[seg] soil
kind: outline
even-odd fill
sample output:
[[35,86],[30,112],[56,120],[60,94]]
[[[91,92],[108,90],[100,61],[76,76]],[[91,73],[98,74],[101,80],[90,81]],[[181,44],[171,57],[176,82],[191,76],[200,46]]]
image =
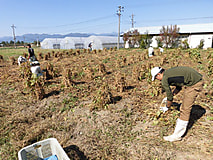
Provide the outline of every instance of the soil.
[[[33,86],[26,86],[27,79],[21,74],[23,70],[20,66],[12,64],[5,60],[0,63],[0,159],[18,159],[18,152],[21,148],[41,140],[52,137],[56,138],[71,159],[165,159],[178,159],[191,160],[198,159],[213,160],[213,96],[212,91],[213,85],[212,76],[209,64],[213,57],[207,55],[213,55],[213,50],[167,50],[162,54],[157,51],[154,57],[148,59],[146,50],[134,49],[136,50],[104,51],[97,51],[97,53],[92,53],[69,51],[65,51],[61,52],[60,56],[51,55],[47,60],[39,59],[42,68],[45,72],[49,69],[49,73],[52,73],[52,78],[40,77],[39,82],[43,82],[39,85],[44,91],[44,95],[36,96],[36,94],[43,94],[34,90]],[[163,140],[163,136],[172,134],[174,130],[176,120],[179,115],[179,111],[182,101],[183,89],[174,99],[174,105],[172,109],[162,115],[159,111],[159,107],[163,98],[165,97],[165,93],[161,93],[161,87],[158,81],[151,82],[150,69],[154,66],[161,66],[165,69],[176,66],[189,66],[199,71],[204,77],[204,88],[201,94],[198,96],[192,109],[187,132],[181,141],[175,142],[167,142]],[[64,71],[70,69],[69,74],[72,76],[68,77]],[[201,53],[201,57],[197,58],[195,52]],[[48,63],[52,65],[52,70],[48,68]]]

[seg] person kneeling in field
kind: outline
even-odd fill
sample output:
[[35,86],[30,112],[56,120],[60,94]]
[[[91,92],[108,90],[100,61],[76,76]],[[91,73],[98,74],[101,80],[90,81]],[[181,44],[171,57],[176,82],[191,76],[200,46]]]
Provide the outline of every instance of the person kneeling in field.
[[148,57],[153,57],[154,55],[154,50],[152,46],[151,45],[148,49]]
[[30,67],[32,73],[36,75],[36,77],[42,76],[43,74],[42,73],[42,69],[41,71],[40,65],[38,61],[35,61],[30,64],[31,65],[31,69]]
[[27,59],[21,56],[19,56],[18,60],[18,64],[20,67],[21,63],[23,63],[27,61]]
[[[156,79],[160,80],[163,88],[166,92],[167,96],[167,107],[163,110],[166,111],[171,107],[173,99],[174,94],[175,96],[184,86],[184,91],[183,100],[182,104],[180,108],[180,115],[176,122],[176,126],[173,134],[169,136],[163,136],[164,140],[169,141],[175,141],[182,140],[182,137],[186,131],[187,126],[189,121],[191,109],[196,97],[197,97],[198,93],[202,91],[203,85],[202,79],[202,75],[193,69],[189,67],[179,66],[181,67],[176,67],[166,70],[160,67],[155,67],[151,70],[152,80],[153,81]],[[170,86],[176,86],[175,90],[172,93]]]

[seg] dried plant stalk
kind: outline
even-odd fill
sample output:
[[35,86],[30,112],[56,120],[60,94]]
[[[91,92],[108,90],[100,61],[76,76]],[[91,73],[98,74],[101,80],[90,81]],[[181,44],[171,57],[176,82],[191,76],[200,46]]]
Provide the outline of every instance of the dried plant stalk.
[[16,61],[14,57],[13,56],[9,58],[11,63],[11,65],[15,65],[16,63]]
[[125,76],[121,76],[119,74],[116,78],[116,85],[115,85],[117,89],[118,92],[124,92],[127,87],[126,79]]
[[64,69],[64,71],[62,75],[63,75],[63,83],[65,86],[66,87],[71,87],[75,85],[75,82],[73,80],[73,74],[71,70],[69,69]]
[[93,98],[93,103],[90,107],[90,110],[99,109],[103,109],[107,107],[107,105],[113,102],[112,95],[112,94],[107,83],[104,83],[99,89]]
[[39,60],[42,60],[43,59],[43,55],[44,54],[40,53],[38,55]]
[[103,74],[104,76],[107,72],[106,71],[105,65],[103,64],[99,64],[99,73]]
[[40,100],[44,98],[45,97],[45,93],[42,83],[38,81],[38,82],[35,83],[35,92],[37,100]]

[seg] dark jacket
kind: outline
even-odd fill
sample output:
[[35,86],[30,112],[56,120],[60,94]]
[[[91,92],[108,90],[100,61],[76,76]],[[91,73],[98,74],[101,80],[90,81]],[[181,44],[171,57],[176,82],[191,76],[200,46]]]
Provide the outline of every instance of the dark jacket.
[[181,90],[182,86],[191,86],[197,83],[202,80],[202,75],[193,69],[189,67],[180,66],[182,67],[177,67],[171,68],[167,70],[163,73],[163,78],[161,82],[162,84],[163,89],[166,91],[167,97],[168,100],[171,101],[173,100],[173,94],[171,90],[170,86],[177,86],[175,87],[179,90]]
[[28,48],[28,51],[30,55],[30,57],[35,56],[33,48]]

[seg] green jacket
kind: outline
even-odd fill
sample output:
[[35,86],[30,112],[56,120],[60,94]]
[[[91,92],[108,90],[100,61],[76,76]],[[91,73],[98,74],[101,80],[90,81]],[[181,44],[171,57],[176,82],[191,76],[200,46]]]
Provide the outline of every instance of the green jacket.
[[164,91],[166,91],[167,96],[167,100],[172,101],[173,99],[173,94],[171,90],[170,86],[177,86],[175,87],[179,90],[181,90],[182,86],[191,86],[202,80],[202,75],[193,69],[189,67],[188,67],[180,66],[182,67],[177,67],[171,68],[167,70],[165,70],[163,74],[163,78],[161,82]]

